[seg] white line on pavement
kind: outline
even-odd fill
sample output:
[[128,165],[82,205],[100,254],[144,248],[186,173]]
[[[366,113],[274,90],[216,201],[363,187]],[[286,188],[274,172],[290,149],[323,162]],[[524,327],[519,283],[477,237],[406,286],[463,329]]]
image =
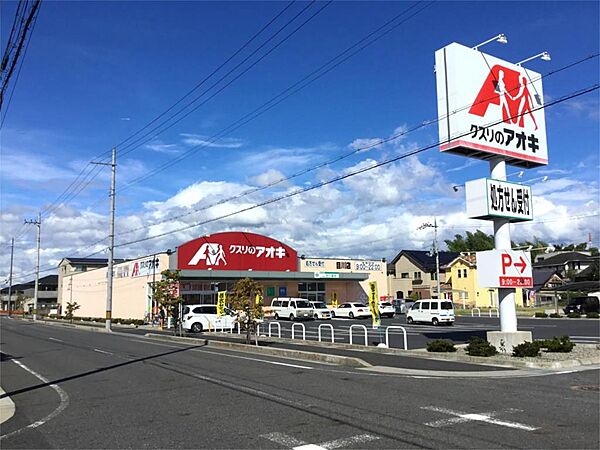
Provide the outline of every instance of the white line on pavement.
[[[66,409],[69,404],[69,398],[66,392],[56,384],[50,384],[49,386],[56,391],[60,398],[60,404],[55,410],[42,419],[10,433],[0,436],[0,440],[17,435],[26,430],[30,429],[34,429],[53,419]],[[11,360],[20,367],[33,375],[44,383],[49,383],[49,380],[26,366],[22,363],[16,360]]]
[[305,444],[304,442],[280,432],[274,432],[268,434],[260,435],[264,438],[281,445],[287,448],[294,448]]
[[[495,419],[491,416],[498,414],[498,412],[479,413],[466,413],[458,411],[454,411],[449,409],[432,406],[420,407],[423,409],[448,414],[455,417],[444,419],[426,423],[424,424],[431,427],[441,427],[451,425],[458,423],[473,421],[477,421],[528,431],[533,431],[538,428],[533,427],[516,422]],[[518,411],[519,410],[511,409],[510,412]]]
[[93,350],[96,352],[109,355],[114,355],[113,353],[94,348]]
[[203,353],[207,353],[234,358],[266,363],[270,364],[279,365],[297,368],[308,369],[314,369],[314,367],[280,362],[248,357],[238,355],[234,355],[223,353],[206,350],[196,349],[191,350],[194,351]]
[[62,342],[60,343],[64,342],[63,340],[51,337],[49,337],[49,340],[52,340],[58,342]]
[[379,439],[379,437],[368,434],[363,434],[345,438],[339,439],[318,444],[321,448],[330,449],[344,448],[347,447],[365,442]]

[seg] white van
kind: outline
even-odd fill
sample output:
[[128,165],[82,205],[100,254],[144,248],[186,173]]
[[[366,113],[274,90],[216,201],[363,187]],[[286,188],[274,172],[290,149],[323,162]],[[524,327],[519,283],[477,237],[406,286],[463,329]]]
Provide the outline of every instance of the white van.
[[183,319],[182,323],[185,330],[197,333],[207,330],[218,330],[232,329],[236,322],[236,317],[233,312],[226,308],[224,316],[217,316],[217,305],[204,305],[198,304],[196,305],[185,305],[183,312]]
[[274,315],[274,319],[277,320],[281,318],[288,318],[292,321],[298,319],[312,319],[314,314],[314,310],[311,304],[308,300],[299,298],[274,298],[271,304],[271,309]]
[[443,299],[424,299],[414,303],[408,311],[406,316],[406,320],[408,324],[415,322],[423,322],[430,323],[436,326],[443,323],[450,325],[454,324],[455,319],[453,303],[449,300]]
[[314,310],[314,316],[313,314],[314,319],[332,319],[332,315],[330,310],[327,306],[325,302],[319,301],[309,301]]

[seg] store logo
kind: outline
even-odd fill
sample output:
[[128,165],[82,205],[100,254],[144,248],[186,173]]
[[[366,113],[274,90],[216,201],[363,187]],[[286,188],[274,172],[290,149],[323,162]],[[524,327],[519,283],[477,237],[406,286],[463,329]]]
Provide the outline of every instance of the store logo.
[[197,265],[200,260],[205,260],[207,266],[217,266],[223,263],[223,265],[227,265],[225,254],[222,244],[214,243],[204,243],[194,255],[188,264],[191,265]]
[[[524,74],[506,67],[499,65],[495,65],[491,69],[478,94],[474,102],[469,111],[470,114],[476,115],[482,117],[486,116],[489,106],[492,104],[500,106],[502,113],[502,121],[511,125],[516,125],[521,128],[525,128],[525,121],[531,122],[537,131],[538,125],[532,110],[534,107],[532,96],[529,89],[528,77]],[[536,93],[535,97],[538,105],[541,105],[541,98]]]

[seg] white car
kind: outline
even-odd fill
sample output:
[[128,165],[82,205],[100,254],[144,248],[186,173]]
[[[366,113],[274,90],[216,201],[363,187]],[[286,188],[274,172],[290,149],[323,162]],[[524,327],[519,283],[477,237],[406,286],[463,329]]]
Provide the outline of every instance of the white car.
[[395,312],[395,308],[391,302],[382,302],[380,303],[379,304],[379,308],[380,316],[383,317],[388,317],[390,318],[394,316]]
[[312,306],[314,311],[314,316],[313,314],[314,319],[330,319],[332,318],[332,314],[330,310],[324,302],[314,301],[310,302]]
[[232,329],[236,322],[236,317],[233,312],[226,308],[224,316],[217,316],[217,305],[185,305],[183,312],[183,328],[188,331],[199,333],[206,330],[219,330]]
[[455,317],[453,303],[449,300],[427,299],[425,300],[420,300],[413,304],[406,316],[406,320],[408,324],[412,324],[414,322],[425,322],[430,323],[436,326],[443,323],[450,325],[454,325]]
[[363,318],[370,317],[371,313],[369,307],[361,303],[348,302],[340,304],[337,308],[331,309],[332,317],[344,317],[352,319],[357,318]]

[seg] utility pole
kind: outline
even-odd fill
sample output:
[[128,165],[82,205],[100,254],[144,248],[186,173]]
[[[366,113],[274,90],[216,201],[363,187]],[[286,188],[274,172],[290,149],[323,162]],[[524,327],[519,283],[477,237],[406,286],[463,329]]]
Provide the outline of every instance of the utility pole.
[[35,322],[37,319],[37,305],[38,301],[39,279],[40,250],[41,244],[41,213],[38,213],[38,220],[25,220],[24,223],[27,224],[32,224],[37,226],[37,246],[36,269],[36,274],[34,292],[33,319]]
[[113,268],[114,246],[115,197],[116,163],[116,148],[112,148],[112,163],[92,162],[92,164],[111,166],[111,184],[109,196],[110,198],[110,214],[109,237],[109,252],[107,272],[107,287],[106,310],[106,320],[105,327],[107,331],[111,331],[112,309],[113,279]]
[[427,228],[434,228],[434,232],[433,251],[435,253],[436,263],[436,270],[437,292],[437,298],[441,300],[441,292],[440,275],[439,256],[439,252],[437,234],[437,230],[438,226],[436,217],[434,217],[434,224],[428,223],[424,223],[416,229],[421,230]]
[[7,305],[8,313],[9,318],[11,314],[11,310],[10,308],[11,304],[12,288],[12,281],[13,267],[14,245],[14,238],[12,238],[11,241],[11,248],[10,265],[9,278],[8,299],[8,307]]

